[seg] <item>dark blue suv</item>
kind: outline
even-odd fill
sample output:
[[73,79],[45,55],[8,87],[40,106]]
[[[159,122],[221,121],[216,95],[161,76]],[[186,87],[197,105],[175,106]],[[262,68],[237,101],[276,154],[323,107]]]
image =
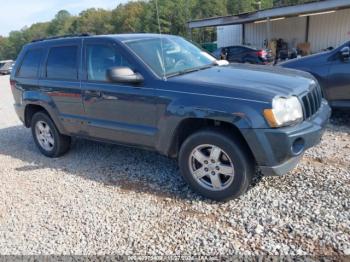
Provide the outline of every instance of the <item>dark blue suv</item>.
[[178,36],[143,34],[124,35],[63,37],[36,41],[25,46],[19,56],[11,76],[11,85],[17,113],[26,127],[30,127],[36,144],[41,152],[48,157],[58,157],[68,151],[72,137],[78,137],[154,150],[164,155],[178,159],[181,173],[192,188],[206,197],[221,200],[237,197],[247,190],[255,174],[259,171],[266,175],[282,175],[294,168],[306,150],[319,142],[330,114],[330,109],[323,97],[318,83],[310,74],[279,68],[235,64],[219,61],[189,42]]
[[332,108],[339,109],[350,109],[350,42],[347,42],[335,49],[308,56],[298,59],[293,59],[279,65],[286,68],[301,70],[308,72],[314,76],[319,82],[327,100]]

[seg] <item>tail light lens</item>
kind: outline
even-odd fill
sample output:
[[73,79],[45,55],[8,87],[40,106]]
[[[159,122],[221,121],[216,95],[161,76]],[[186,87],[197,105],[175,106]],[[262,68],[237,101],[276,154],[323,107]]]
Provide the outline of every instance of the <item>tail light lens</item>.
[[15,89],[16,86],[16,82],[14,80],[10,80],[10,83],[11,89]]
[[267,52],[265,50],[261,50],[257,52],[258,56],[261,57],[266,57],[267,56]]

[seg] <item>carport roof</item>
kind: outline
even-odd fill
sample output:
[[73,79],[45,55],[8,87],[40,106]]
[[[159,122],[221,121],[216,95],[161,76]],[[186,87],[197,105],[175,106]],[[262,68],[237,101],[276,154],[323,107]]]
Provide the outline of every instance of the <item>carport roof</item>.
[[334,10],[342,9],[350,7],[350,0],[323,0],[325,1],[307,3],[305,4],[281,7],[263,10],[249,13],[241,14],[235,16],[231,16],[215,17],[205,19],[195,20],[188,22],[188,27],[192,29],[193,28],[210,27],[216,26],[229,25],[251,23],[256,21],[276,18],[283,17],[288,17],[320,12],[324,12]]

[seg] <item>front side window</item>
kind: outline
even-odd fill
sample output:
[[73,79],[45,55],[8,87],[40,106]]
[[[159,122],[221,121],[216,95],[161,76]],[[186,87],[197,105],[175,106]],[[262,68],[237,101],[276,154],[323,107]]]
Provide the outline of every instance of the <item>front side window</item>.
[[78,47],[76,46],[64,46],[58,47],[51,48],[47,61],[47,67],[46,74],[47,78],[51,79],[74,80],[78,80],[78,65],[77,61]]
[[107,70],[113,67],[123,67],[121,66],[131,67],[127,61],[114,47],[106,45],[98,44],[94,44],[92,45],[87,45],[86,49],[87,57],[87,64],[88,80],[97,81],[102,81],[107,82]]
[[173,36],[173,37],[168,36],[164,37],[136,40],[126,41],[125,44],[134,52],[159,76],[170,76],[209,66],[212,66],[216,59],[191,43],[180,37]]
[[25,55],[22,63],[17,75],[18,77],[29,78],[34,78],[38,77],[38,74],[39,68],[43,53],[42,49],[35,49],[33,50],[29,50]]

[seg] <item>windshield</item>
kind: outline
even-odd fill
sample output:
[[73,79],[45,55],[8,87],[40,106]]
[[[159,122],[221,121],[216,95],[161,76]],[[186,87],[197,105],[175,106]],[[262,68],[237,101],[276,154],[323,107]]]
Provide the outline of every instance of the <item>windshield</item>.
[[181,37],[170,36],[168,37],[164,37],[131,41],[124,42],[128,46],[160,77],[165,76],[167,77],[207,67],[213,65],[215,58],[210,55]]

